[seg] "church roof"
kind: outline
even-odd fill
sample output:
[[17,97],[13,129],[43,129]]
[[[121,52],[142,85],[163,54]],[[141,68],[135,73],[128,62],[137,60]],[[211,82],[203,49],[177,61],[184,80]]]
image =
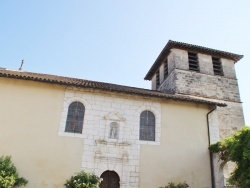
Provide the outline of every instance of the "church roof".
[[126,86],[101,82],[93,81],[82,79],[61,76],[46,74],[37,73],[21,71],[5,69],[6,68],[0,68],[0,77],[12,78],[16,79],[29,80],[39,82],[43,82],[52,84],[56,84],[68,86],[72,86],[80,88],[87,88],[107,91],[110,92],[116,92],[120,93],[131,94],[147,97],[166,99],[178,101],[184,101],[197,103],[213,105],[222,106],[226,106],[226,104],[202,99],[190,96],[184,96],[172,94],[163,93],[163,92],[146,89],[139,88]]
[[232,60],[236,62],[243,58],[243,55],[240,55],[228,52],[218,50],[210,48],[200,46],[186,43],[169,40],[168,42],[159,55],[150,69],[146,75],[144,79],[147,80],[151,80],[153,76],[163,61],[168,55],[169,54],[171,49],[176,48],[176,49],[180,49],[196,53],[200,53],[210,55],[217,57],[228,59]]

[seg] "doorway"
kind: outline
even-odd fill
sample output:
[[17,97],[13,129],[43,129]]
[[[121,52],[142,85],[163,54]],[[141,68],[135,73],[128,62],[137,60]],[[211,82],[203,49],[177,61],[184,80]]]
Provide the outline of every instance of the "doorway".
[[120,179],[118,174],[114,171],[106,171],[102,173],[101,177],[103,180],[100,185],[100,188],[120,188]]

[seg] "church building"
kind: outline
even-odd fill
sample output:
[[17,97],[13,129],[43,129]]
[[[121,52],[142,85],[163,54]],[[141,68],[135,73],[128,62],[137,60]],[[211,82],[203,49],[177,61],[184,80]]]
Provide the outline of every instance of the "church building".
[[230,135],[244,126],[244,118],[234,65],[244,56],[236,54],[195,45],[169,40],[143,79],[152,81],[152,89],[145,89],[67,77],[0,68],[0,96],[1,100],[0,117],[0,156],[6,155],[11,157],[18,170],[20,175],[28,179],[27,188],[62,188],[64,183],[75,173],[84,170],[94,173],[103,178],[100,188],[158,188],[166,185],[170,182],[186,182],[190,188],[223,188],[233,165],[227,164],[223,170],[220,169],[218,159],[208,151],[208,146]]

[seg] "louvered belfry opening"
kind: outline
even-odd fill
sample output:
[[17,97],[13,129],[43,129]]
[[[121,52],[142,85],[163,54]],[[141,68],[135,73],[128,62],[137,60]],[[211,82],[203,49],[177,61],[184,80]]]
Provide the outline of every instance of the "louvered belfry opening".
[[160,78],[159,69],[156,73],[156,87],[157,89],[160,85]]
[[164,64],[164,79],[166,79],[168,75],[168,61],[167,58]]
[[189,67],[189,71],[190,70],[194,71],[199,72],[199,66],[198,57],[196,53],[194,53],[188,52]]
[[223,73],[222,66],[220,58],[212,57],[213,66],[214,74],[215,75],[221,75],[222,77]]
[[106,172],[102,173],[101,177],[103,180],[100,185],[100,188],[120,188],[120,179],[118,174],[114,171],[104,171]]

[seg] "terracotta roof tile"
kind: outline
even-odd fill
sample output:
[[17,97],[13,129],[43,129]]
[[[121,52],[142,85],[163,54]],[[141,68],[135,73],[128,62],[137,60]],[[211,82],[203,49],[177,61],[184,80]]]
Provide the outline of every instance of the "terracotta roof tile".
[[81,88],[89,88],[107,91],[114,92],[118,92],[128,94],[133,94],[141,96],[156,98],[166,99],[180,101],[184,101],[198,103],[214,105],[222,106],[226,106],[226,104],[216,102],[202,99],[198,99],[194,97],[190,96],[183,96],[171,94],[169,94],[157,91],[139,88],[119,85],[101,82],[91,81],[87,80],[68,77],[59,76],[55,75],[43,74],[30,72],[10,70],[2,68],[0,68],[0,77],[12,78],[16,79],[29,80],[40,82],[44,82],[46,83],[63,85],[68,86],[73,86]]

